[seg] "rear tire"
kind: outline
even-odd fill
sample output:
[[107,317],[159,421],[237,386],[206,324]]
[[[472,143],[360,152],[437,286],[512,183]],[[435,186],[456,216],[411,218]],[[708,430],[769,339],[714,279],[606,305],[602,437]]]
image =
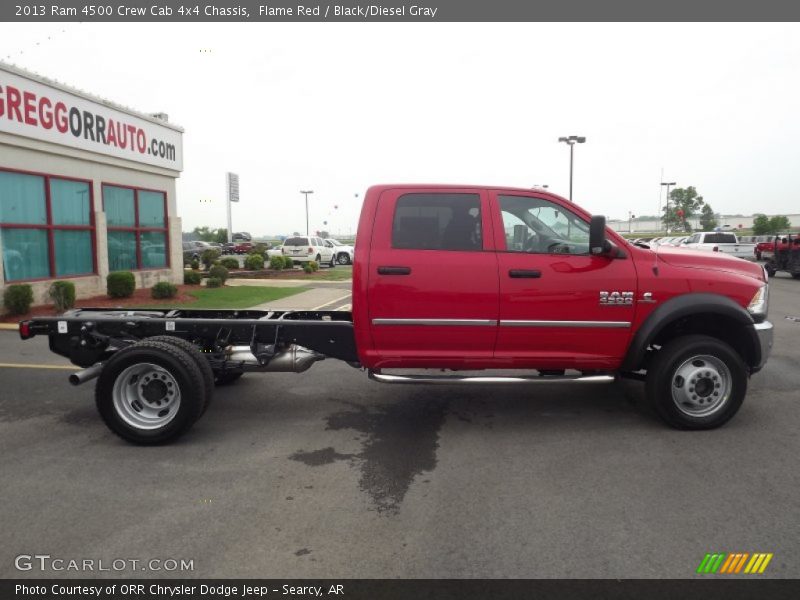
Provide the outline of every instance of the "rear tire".
[[338,257],[338,263],[341,265],[347,265],[350,263],[350,259],[348,254],[346,253],[340,253]]
[[161,444],[175,440],[189,429],[203,412],[206,398],[206,393],[203,375],[194,358],[184,350],[172,344],[149,340],[144,340],[114,353],[106,363],[98,379],[95,391],[96,405],[103,420],[112,432],[132,443],[143,445]]
[[800,279],[800,273],[792,273],[792,277],[795,279]]
[[332,253],[330,261],[328,266],[332,269],[335,268],[336,264],[336,255]]
[[769,278],[770,278],[774,277],[776,273],[776,269],[772,266],[768,264],[766,266],[765,264],[765,269]]
[[182,349],[188,353],[195,361],[201,371],[206,394],[204,406],[200,416],[206,412],[213,398],[213,393],[215,382],[214,374],[208,362],[198,347],[187,340],[174,336],[163,335],[146,338],[150,341],[166,343]]
[[746,395],[748,376],[747,369],[741,357],[728,344],[710,336],[698,335],[687,335],[672,340],[663,346],[654,358],[647,374],[646,391],[648,402],[663,421],[675,428],[691,430],[711,429],[721,426],[733,417],[739,409]]

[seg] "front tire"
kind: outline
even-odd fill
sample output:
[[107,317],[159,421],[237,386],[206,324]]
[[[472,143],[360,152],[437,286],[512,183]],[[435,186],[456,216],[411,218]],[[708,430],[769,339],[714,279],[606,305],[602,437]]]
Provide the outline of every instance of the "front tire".
[[696,430],[717,428],[732,418],[740,408],[746,394],[748,377],[747,368],[739,354],[723,341],[705,335],[689,335],[673,339],[664,345],[656,355],[647,373],[646,392],[648,400],[657,414],[669,425],[679,429]]
[[202,373],[195,361],[186,351],[172,344],[149,340],[144,340],[114,353],[106,363],[98,379],[95,391],[96,406],[102,418],[111,431],[127,441],[142,445],[154,445],[173,441],[187,431],[202,414],[206,400],[206,391]]
[[341,265],[347,265],[350,263],[350,259],[348,254],[346,253],[340,253],[338,257],[338,263]]
[[336,264],[336,255],[332,253],[331,258],[329,263],[328,265],[330,269],[335,268]]

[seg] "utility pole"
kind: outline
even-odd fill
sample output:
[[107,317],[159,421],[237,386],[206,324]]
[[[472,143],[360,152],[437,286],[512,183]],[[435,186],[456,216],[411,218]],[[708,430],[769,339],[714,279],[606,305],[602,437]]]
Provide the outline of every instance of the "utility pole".
[[299,192],[305,196],[306,223],[306,235],[309,236],[310,234],[309,223],[308,194],[314,194],[313,190],[302,190]]
[[[669,217],[670,193],[670,187],[676,185],[676,182],[661,182],[660,186],[666,186],[666,216]],[[669,232],[669,225],[667,222],[665,225],[665,230],[668,235]]]
[[569,199],[572,203],[573,185],[573,175],[574,153],[574,144],[577,143],[581,144],[586,142],[586,137],[582,136],[570,136],[566,137],[560,137],[557,141],[568,144],[570,148],[570,165],[569,188]]

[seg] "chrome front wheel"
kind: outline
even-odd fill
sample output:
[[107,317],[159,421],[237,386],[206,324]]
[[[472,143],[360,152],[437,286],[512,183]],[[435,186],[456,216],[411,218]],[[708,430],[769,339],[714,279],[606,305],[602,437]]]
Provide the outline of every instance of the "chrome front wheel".
[[687,359],[676,369],[673,377],[671,390],[672,398],[678,410],[692,417],[703,417],[711,415],[722,408],[729,398],[732,386],[732,379],[730,369],[720,360],[714,356],[704,355],[696,355]]

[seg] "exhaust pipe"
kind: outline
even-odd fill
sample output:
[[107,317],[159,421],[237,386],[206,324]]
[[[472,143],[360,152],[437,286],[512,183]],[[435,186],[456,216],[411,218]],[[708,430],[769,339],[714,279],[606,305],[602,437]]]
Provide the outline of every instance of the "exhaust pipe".
[[276,353],[263,365],[252,352],[250,346],[230,346],[228,353],[228,360],[232,362],[241,362],[256,367],[258,371],[271,372],[291,372],[300,373],[306,371],[317,361],[324,360],[325,356],[303,347],[292,344],[287,348]]
[[90,367],[76,372],[69,375],[68,380],[72,385],[77,386],[87,382],[99,376],[104,366],[104,363],[98,363]]

